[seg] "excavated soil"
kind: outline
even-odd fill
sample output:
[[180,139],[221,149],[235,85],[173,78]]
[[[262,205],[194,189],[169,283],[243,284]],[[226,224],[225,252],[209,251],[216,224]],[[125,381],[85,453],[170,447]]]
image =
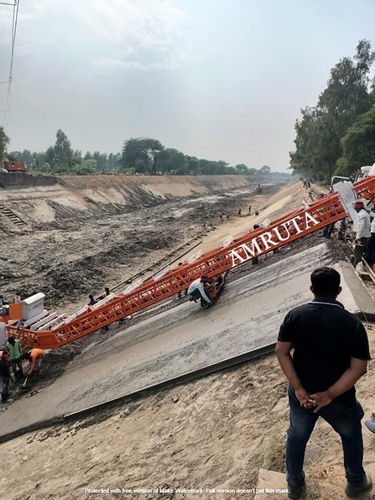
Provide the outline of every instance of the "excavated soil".
[[[111,287],[128,280],[139,271],[146,269],[156,272],[160,266],[178,257],[172,253],[183,244],[192,243],[211,230],[219,223],[218,211],[226,212],[232,220],[240,206],[248,203],[256,187],[247,180],[225,180],[230,185],[212,185],[213,181],[201,180],[201,184],[194,186],[194,178],[179,179],[168,182],[162,178],[146,178],[148,184],[141,184],[138,177],[126,182],[134,182],[124,191],[121,175],[118,180],[111,176],[98,180],[98,176],[87,180],[89,189],[80,178],[59,178],[59,185],[0,190],[0,205],[9,211],[1,220],[0,227],[7,235],[0,240],[0,285],[3,296],[10,300],[15,293],[24,297],[40,291],[46,294],[46,304],[50,308],[63,305],[66,312],[73,310],[92,292],[97,296],[102,294],[105,286]],[[264,189],[265,195],[277,191],[277,187],[271,186]]]

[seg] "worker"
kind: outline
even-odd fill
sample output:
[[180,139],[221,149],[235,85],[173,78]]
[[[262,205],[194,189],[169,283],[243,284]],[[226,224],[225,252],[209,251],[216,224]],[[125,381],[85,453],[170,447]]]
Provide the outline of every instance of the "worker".
[[248,214],[251,215],[251,211],[252,205],[250,204],[248,208]]
[[89,301],[88,305],[90,306],[95,304],[96,303],[96,299],[95,301],[93,294],[90,294],[89,297]]
[[353,262],[354,267],[361,261],[364,254],[367,248],[367,244],[371,236],[370,229],[371,226],[369,213],[365,210],[364,205],[362,201],[356,201],[354,205],[354,209],[358,214],[358,219],[356,225],[356,237],[354,251]]
[[207,288],[207,286],[210,281],[206,275],[202,275],[202,277],[196,280],[191,283],[188,289],[188,293],[195,301],[201,298],[201,305],[212,304],[211,300],[208,296],[205,289],[205,284]]
[[375,212],[374,207],[370,213],[371,222],[370,229],[370,233],[371,235],[369,240],[368,241],[366,250],[365,259],[368,264],[372,269],[375,262]]
[[21,378],[23,376],[22,357],[21,345],[19,340],[14,338],[14,336],[10,336],[6,345],[9,351],[10,355],[10,363],[15,379]]
[[11,376],[9,367],[9,363],[3,355],[2,355],[0,359],[0,380],[1,398],[1,402],[4,403],[7,401],[9,394],[9,383]]
[[43,355],[43,350],[39,348],[32,348],[29,352],[24,355],[24,359],[26,359],[30,361],[30,365],[29,370],[27,375],[28,377],[32,375],[34,372],[37,376],[39,374],[41,366]]
[[324,227],[323,234],[323,236],[329,239],[334,231],[335,225],[335,223],[332,223]]
[[238,216],[241,217],[242,213],[242,211],[240,207],[238,211]]
[[338,239],[341,240],[345,240],[346,224],[346,219],[342,219],[340,222],[339,226]]
[[[280,328],[276,349],[276,353],[281,368],[289,383],[288,393],[290,413],[290,425],[287,433],[286,456],[286,463],[289,498],[305,498],[305,476],[303,470],[305,449],[318,418],[322,417],[340,435],[343,447],[347,484],[345,492],[350,498],[356,498],[372,488],[372,482],[363,469],[363,444],[361,422],[364,413],[360,404],[356,399],[355,384],[366,371],[368,361],[370,357],[368,340],[366,331],[360,320],[354,315],[345,310],[344,306],[336,300],[341,291],[340,275],[334,268],[322,267],[312,271],[310,289],[314,296],[314,301],[292,309],[286,316]],[[330,498],[326,493],[323,498]]]
[[[185,290],[181,290],[178,293],[178,299],[181,299],[182,297],[182,292],[184,291],[184,295],[185,297],[188,293],[188,289],[186,287]],[[178,266],[182,266],[183,264],[183,262],[179,262],[178,265]],[[184,284],[183,280],[180,284],[180,286],[184,285]],[[185,275],[182,275],[182,278],[185,278]]]

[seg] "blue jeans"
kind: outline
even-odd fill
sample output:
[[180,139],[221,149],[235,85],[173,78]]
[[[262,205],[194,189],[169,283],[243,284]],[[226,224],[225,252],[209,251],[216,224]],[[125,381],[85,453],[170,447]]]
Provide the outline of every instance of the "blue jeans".
[[341,438],[344,455],[344,463],[347,481],[353,484],[358,484],[364,482],[365,474],[362,464],[363,456],[363,445],[361,423],[364,413],[359,401],[348,403],[335,400],[330,404],[322,408],[318,413],[314,414],[312,409],[303,409],[290,386],[288,390],[290,410],[290,426],[287,433],[286,456],[287,480],[290,485],[298,487],[303,485],[305,478],[303,468],[305,449],[316,422],[320,416],[329,423]]

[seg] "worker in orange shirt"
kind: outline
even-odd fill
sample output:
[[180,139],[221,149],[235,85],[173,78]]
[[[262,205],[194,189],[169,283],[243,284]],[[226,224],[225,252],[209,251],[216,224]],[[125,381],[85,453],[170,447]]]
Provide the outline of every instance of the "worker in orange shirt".
[[28,359],[30,362],[30,366],[29,371],[27,375],[28,377],[31,376],[35,371],[35,374],[39,374],[40,369],[42,361],[43,354],[43,350],[38,348],[32,348],[31,350],[24,355],[24,359]]

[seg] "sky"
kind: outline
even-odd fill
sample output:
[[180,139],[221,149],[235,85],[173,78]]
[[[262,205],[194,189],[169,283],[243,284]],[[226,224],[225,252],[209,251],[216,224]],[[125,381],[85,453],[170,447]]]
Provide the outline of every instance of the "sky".
[[[8,151],[28,149],[41,152],[54,143],[56,131],[60,128],[67,134],[73,148],[83,151],[120,152],[125,140],[131,137],[152,137],[187,154],[212,160],[223,160],[232,165],[243,163],[255,169],[268,164],[273,170],[287,171],[295,134],[294,125],[302,107],[315,105],[329,78],[330,69],[343,57],[354,55],[358,40],[369,39],[375,49],[375,0],[67,0],[20,0],[10,110],[5,122],[6,133],[11,139]],[[0,82],[8,78],[12,8],[0,5]],[[7,85],[0,84],[0,117],[2,126]]]

